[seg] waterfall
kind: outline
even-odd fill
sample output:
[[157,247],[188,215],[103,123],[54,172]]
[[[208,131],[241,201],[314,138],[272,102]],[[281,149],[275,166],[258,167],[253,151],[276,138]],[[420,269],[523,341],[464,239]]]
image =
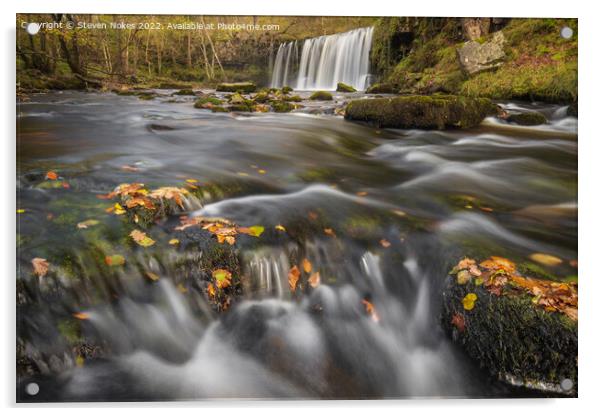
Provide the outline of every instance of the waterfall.
[[298,41],[287,42],[280,45],[276,55],[271,85],[277,88],[288,85],[300,90],[335,90],[338,82],[342,82],[360,90],[365,90],[369,84],[369,55],[372,41],[373,27],[357,29],[342,33],[312,38],[303,41],[300,57]]

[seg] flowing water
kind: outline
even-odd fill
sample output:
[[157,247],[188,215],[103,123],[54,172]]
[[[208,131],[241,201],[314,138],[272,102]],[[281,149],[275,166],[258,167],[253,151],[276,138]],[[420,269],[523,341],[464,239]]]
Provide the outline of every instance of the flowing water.
[[[326,114],[221,114],[192,108],[192,98],[173,99],[166,90],[160,98],[149,101],[107,93],[64,92],[34,95],[18,106],[18,208],[26,210],[18,216],[18,364],[20,400],[143,400],[221,398],[324,398],[487,397],[518,394],[467,359],[442,332],[439,314],[441,288],[449,268],[463,256],[505,255],[520,263],[536,251],[569,260],[577,256],[577,158],[576,119],[566,116],[566,107],[516,103],[500,103],[514,112],[537,107],[551,122],[539,128],[521,128],[491,118],[474,130],[448,131],[380,130]],[[130,244],[124,218],[104,211],[112,202],[96,198],[122,183],[142,182],[148,186],[184,186],[186,178],[196,179],[201,188],[221,189],[187,201],[186,214],[224,217],[243,225],[263,224],[267,231],[254,241],[236,240],[243,288],[226,312],[217,313],[206,300],[207,274],[193,266],[208,254],[195,245],[168,246],[178,215],[146,230],[158,243],[148,249]],[[287,272],[305,256],[321,276],[321,284],[292,297]],[[32,274],[30,261],[37,256],[50,260],[52,275],[41,279]],[[94,260],[118,252],[127,258],[126,266],[109,271]],[[48,170],[58,171],[70,187],[47,188],[44,176]],[[570,278],[576,271],[565,265],[549,270],[559,278]],[[34,381],[41,389],[36,396],[27,396],[24,388]],[[76,224],[94,217],[100,224],[80,230]],[[373,304],[378,316],[366,313],[364,299]],[[84,311],[89,319],[78,321],[72,314]],[[157,282],[144,277],[150,271],[161,277]],[[283,224],[286,234],[273,229]],[[338,94],[338,103],[349,97]]]
[[271,86],[278,88],[288,85],[300,90],[335,90],[339,82],[352,86],[358,90],[365,90],[369,85],[369,57],[372,41],[373,27],[367,27],[353,30],[348,32],[306,39],[300,48],[300,42],[296,41],[287,42],[280,45],[275,58]]

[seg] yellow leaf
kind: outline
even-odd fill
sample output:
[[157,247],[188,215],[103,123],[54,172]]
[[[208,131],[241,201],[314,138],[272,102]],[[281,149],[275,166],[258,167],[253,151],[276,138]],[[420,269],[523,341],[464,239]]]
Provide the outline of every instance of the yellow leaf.
[[31,262],[33,266],[35,274],[40,277],[44,277],[47,273],[49,268],[49,264],[47,260],[42,258],[35,258],[31,260]]
[[263,169],[259,169],[258,172],[260,174],[265,174],[267,173],[266,170]]
[[248,173],[242,172],[237,172],[238,175],[244,177],[248,177],[249,175]]
[[332,237],[336,237],[334,230],[330,228],[325,228],[324,231],[325,234]]
[[247,227],[241,227],[237,230],[241,233],[247,234],[255,237],[259,237],[264,231],[265,229],[263,226],[259,225],[253,225],[255,226]]
[[171,245],[178,245],[180,242],[180,240],[175,238],[171,239],[170,239],[168,243]]
[[476,300],[477,300],[477,295],[473,293],[469,293],[462,299],[463,306],[465,310],[471,310],[474,308]]
[[57,180],[58,178],[58,174],[56,172],[52,171],[48,171],[45,178],[51,180]]
[[198,183],[198,180],[190,178],[185,180],[187,181],[185,182],[192,184]]
[[188,289],[181,283],[180,282],[177,286],[177,288],[180,292],[184,294],[188,292]]
[[216,294],[216,290],[213,284],[209,284],[207,287],[207,293],[210,298],[214,298]]
[[222,289],[227,288],[231,283],[232,274],[227,270],[223,269],[215,269],[217,270],[213,270],[212,275],[216,282],[216,286],[220,289]]
[[533,253],[528,257],[532,260],[538,263],[542,264],[546,266],[556,266],[561,264],[563,260],[559,258],[549,254],[539,253]]
[[145,233],[139,230],[133,230],[130,234],[131,237],[135,242],[141,246],[146,247],[152,246],[155,242],[152,238],[148,237]]
[[274,226],[276,227],[274,228],[279,231],[286,232],[286,231],[285,227],[279,224],[279,225]]
[[144,273],[150,280],[155,281],[159,280],[161,278],[156,274],[152,272],[148,271]]
[[307,273],[310,273],[312,269],[312,265],[310,261],[306,258],[305,257],[302,261],[302,266],[303,270]]
[[115,203],[114,207],[113,205],[114,211],[114,213],[117,215],[122,215],[126,213],[126,211],[119,203]]
[[83,367],[84,365],[85,360],[84,359],[81,355],[77,355],[76,360],[75,358],[75,363],[77,367]]
[[17,212],[19,214],[25,213],[26,212],[25,209],[17,209],[16,213]]
[[407,214],[403,211],[395,209],[396,210],[392,210],[391,212],[396,215],[401,217],[405,217]]
[[461,285],[467,284],[471,279],[472,276],[470,272],[466,270],[461,270],[457,275],[457,283]]

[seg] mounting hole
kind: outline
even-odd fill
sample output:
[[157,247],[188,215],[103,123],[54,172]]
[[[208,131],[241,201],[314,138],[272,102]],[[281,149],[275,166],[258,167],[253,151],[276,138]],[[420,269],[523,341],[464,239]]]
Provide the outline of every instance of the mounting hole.
[[26,27],[26,31],[31,35],[34,35],[38,33],[40,29],[40,25],[37,23],[28,23]]
[[573,35],[573,31],[570,27],[566,26],[561,29],[560,34],[564,39],[570,39]]
[[28,384],[27,385],[25,388],[26,393],[31,396],[34,396],[38,394],[40,390],[39,386],[37,383],[33,382]]
[[570,391],[573,387],[573,383],[571,379],[566,378],[561,381],[560,386],[564,391]]

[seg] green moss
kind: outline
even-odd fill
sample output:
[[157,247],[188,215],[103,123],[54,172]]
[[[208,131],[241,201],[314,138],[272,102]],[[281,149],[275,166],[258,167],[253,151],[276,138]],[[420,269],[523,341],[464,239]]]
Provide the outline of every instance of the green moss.
[[230,105],[229,110],[229,111],[240,112],[251,112],[252,109],[251,108],[247,103],[239,103],[241,104],[236,104]]
[[331,93],[326,91],[316,91],[308,98],[311,100],[315,100],[328,101],[333,99],[333,97]]
[[285,101],[272,101],[271,104],[273,110],[278,113],[282,113],[289,112],[295,109],[295,106]]
[[223,102],[223,101],[218,98],[214,97],[206,96],[208,97],[202,97],[196,100],[194,104],[195,109],[196,108],[203,108],[203,106],[209,103],[214,106],[218,106],[224,103]]
[[543,114],[536,112],[526,112],[520,113],[510,115],[507,119],[507,121],[521,125],[528,126],[539,125],[544,124],[548,121]]
[[265,102],[269,101],[269,93],[264,91],[260,91],[260,92],[256,94],[253,98],[253,101],[256,103],[267,103]]
[[174,95],[185,96],[194,96],[195,94],[193,90],[191,89],[182,89],[174,93]]
[[250,82],[240,82],[236,83],[223,83],[219,84],[216,88],[217,91],[226,92],[231,92],[250,93],[255,91],[257,87],[254,83]]
[[298,95],[290,95],[288,96],[283,96],[282,99],[283,101],[294,102],[301,102],[302,100],[302,98]]
[[221,113],[228,112],[228,109],[225,108],[221,106],[213,106],[211,109],[212,112],[216,113],[221,112]]
[[281,90],[282,92],[282,94],[288,94],[293,91],[293,88],[289,86],[283,86]]
[[479,99],[456,96],[437,95],[433,96],[404,96],[392,98],[366,99],[352,101],[346,107],[345,118],[349,120],[363,121],[371,123],[381,127],[410,128],[438,129],[451,128],[466,128],[478,125],[487,115],[495,113],[495,106],[489,99]]
[[384,83],[376,83],[369,87],[366,91],[366,93],[375,94],[392,94],[397,92],[397,90],[392,84]]
[[337,84],[337,88],[336,91],[339,92],[348,92],[346,93],[356,92],[357,90],[353,87],[349,85],[340,82]]
[[140,100],[151,100],[157,97],[157,94],[150,92],[141,92],[143,93],[138,93],[137,95]]

